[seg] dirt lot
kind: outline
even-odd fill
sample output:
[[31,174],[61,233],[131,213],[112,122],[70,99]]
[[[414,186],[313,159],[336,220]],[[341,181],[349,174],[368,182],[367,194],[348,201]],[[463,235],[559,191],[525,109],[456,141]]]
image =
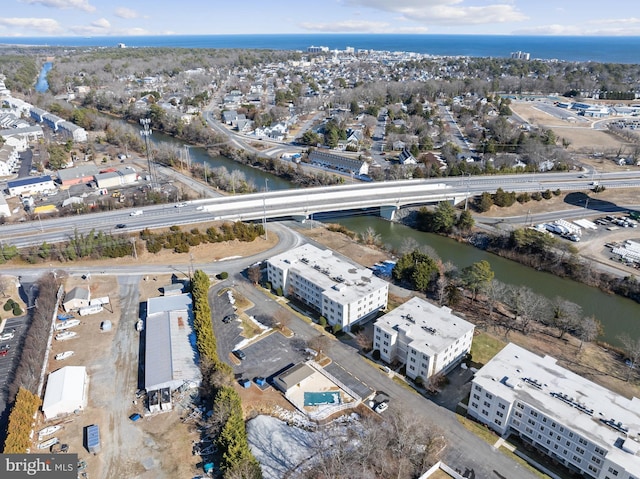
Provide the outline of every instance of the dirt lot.
[[513,102],[509,107],[522,118],[530,123],[547,129],[551,128],[559,138],[564,138],[570,142],[569,150],[579,152],[600,152],[620,149],[625,147],[632,148],[632,146],[605,131],[597,130],[592,127],[597,120],[582,122],[567,121],[556,117],[537,108],[535,102]]

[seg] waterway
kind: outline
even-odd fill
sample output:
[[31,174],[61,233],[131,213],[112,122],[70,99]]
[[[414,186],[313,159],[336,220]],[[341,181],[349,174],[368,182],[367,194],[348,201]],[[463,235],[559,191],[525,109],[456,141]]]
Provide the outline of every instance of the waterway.
[[40,93],[46,92],[49,88],[47,77],[48,72],[50,71],[53,65],[52,62],[45,62],[43,65],[39,74],[35,88],[36,91]]
[[396,251],[400,250],[406,238],[413,238],[419,245],[431,246],[443,261],[452,263],[460,269],[482,260],[486,260],[490,263],[496,279],[504,283],[529,287],[533,291],[550,299],[560,296],[581,306],[585,317],[592,315],[600,321],[605,329],[601,339],[613,345],[621,345],[618,336],[626,333],[635,338],[640,337],[640,304],[619,296],[607,294],[595,288],[567,279],[533,269],[463,243],[438,235],[417,231],[404,225],[387,221],[376,216],[354,216],[350,217],[326,217],[322,221],[340,224],[357,233],[363,233],[369,228],[373,228],[380,237],[382,244]]
[[[403,225],[386,221],[377,216],[325,217],[321,221],[343,224],[348,229],[357,233],[364,233],[370,226],[380,235],[382,243],[391,249],[399,250],[406,238],[412,238],[420,245],[428,245],[438,254],[443,261],[449,261],[460,269],[482,260],[487,260],[495,273],[495,278],[503,283],[526,286],[534,291],[551,299],[560,296],[581,306],[585,316],[594,315],[604,326],[604,333],[601,339],[613,345],[621,345],[618,336],[625,333],[634,338],[640,337],[640,304],[619,296],[607,294],[595,288],[567,279],[561,278],[545,272],[541,272],[468,245],[442,236],[417,231]],[[230,171],[238,170],[262,192],[267,179],[269,191],[296,188],[291,183],[278,177],[236,162],[221,156],[210,157],[204,148],[189,147],[192,162],[207,164],[211,169],[223,166]],[[160,133],[154,132],[151,138],[153,142],[167,142],[182,149],[185,143],[172,137]]]
[[[224,167],[231,172],[235,170],[242,172],[248,183],[252,184],[256,187],[257,191],[264,191],[265,187],[270,191],[281,190],[295,188],[292,183],[272,174],[236,162],[228,158],[221,156],[211,156],[207,153],[206,148],[191,146],[188,148],[190,161],[199,164],[206,164],[210,172],[214,168]],[[149,138],[153,144],[168,143],[182,150],[185,156],[184,150],[185,142],[159,132],[154,131]]]

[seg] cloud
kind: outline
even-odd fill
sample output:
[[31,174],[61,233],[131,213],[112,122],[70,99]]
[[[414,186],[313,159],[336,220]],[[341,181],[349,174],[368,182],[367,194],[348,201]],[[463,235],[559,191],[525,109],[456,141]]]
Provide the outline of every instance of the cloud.
[[23,3],[32,4],[39,4],[48,7],[60,9],[77,9],[82,10],[88,12],[94,12],[96,9],[96,7],[89,4],[87,0],[19,0]]
[[464,6],[465,0],[395,0],[391,2],[387,0],[344,0],[346,5],[357,7],[365,7],[386,12],[403,15],[404,19],[432,25],[473,25],[522,21],[527,18],[523,13],[519,11],[512,5],[499,3],[482,6]]
[[387,22],[377,22],[361,20],[347,20],[342,22],[322,23],[318,23],[304,22],[300,24],[300,27],[310,31],[330,33],[341,32],[355,32],[362,33],[360,32],[372,33],[389,32],[390,26]]
[[108,20],[104,18],[99,19],[94,21],[89,25],[83,26],[76,26],[70,27],[70,30],[77,34],[82,35],[107,35],[111,33],[111,25]]
[[126,19],[131,19],[138,18],[139,16],[137,12],[131,9],[124,7],[120,7],[115,10],[115,15],[121,18]]
[[13,27],[17,27],[21,29],[34,30],[42,33],[51,34],[59,33],[63,30],[60,25],[56,20],[48,18],[0,18],[0,26]]

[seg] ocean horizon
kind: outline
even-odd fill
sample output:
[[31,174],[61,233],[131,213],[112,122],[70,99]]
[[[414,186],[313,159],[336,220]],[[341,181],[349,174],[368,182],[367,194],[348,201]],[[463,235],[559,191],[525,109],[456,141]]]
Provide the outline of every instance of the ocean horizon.
[[529,53],[532,59],[585,62],[590,61],[604,63],[640,63],[640,37],[538,36],[503,35],[382,34],[239,34],[235,35],[173,35],[86,37],[0,37],[0,44],[26,46],[52,46],[86,48],[92,47],[115,48],[121,43],[129,47],[237,49],[305,50],[310,46],[325,46],[332,50],[344,50],[347,46],[358,50],[399,51],[440,56],[452,56],[508,58],[512,52],[520,51]]

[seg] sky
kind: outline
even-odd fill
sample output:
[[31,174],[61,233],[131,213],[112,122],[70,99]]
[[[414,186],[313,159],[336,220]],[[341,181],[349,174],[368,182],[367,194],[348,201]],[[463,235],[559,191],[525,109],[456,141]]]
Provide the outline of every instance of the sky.
[[244,0],[240,2],[215,0],[2,0],[0,7],[0,37],[174,35],[197,34],[207,35],[230,34],[327,33],[491,34],[542,35],[640,36],[640,2],[636,0],[613,0],[614,8],[607,8],[607,3],[593,0],[326,0],[322,2],[310,0]]

